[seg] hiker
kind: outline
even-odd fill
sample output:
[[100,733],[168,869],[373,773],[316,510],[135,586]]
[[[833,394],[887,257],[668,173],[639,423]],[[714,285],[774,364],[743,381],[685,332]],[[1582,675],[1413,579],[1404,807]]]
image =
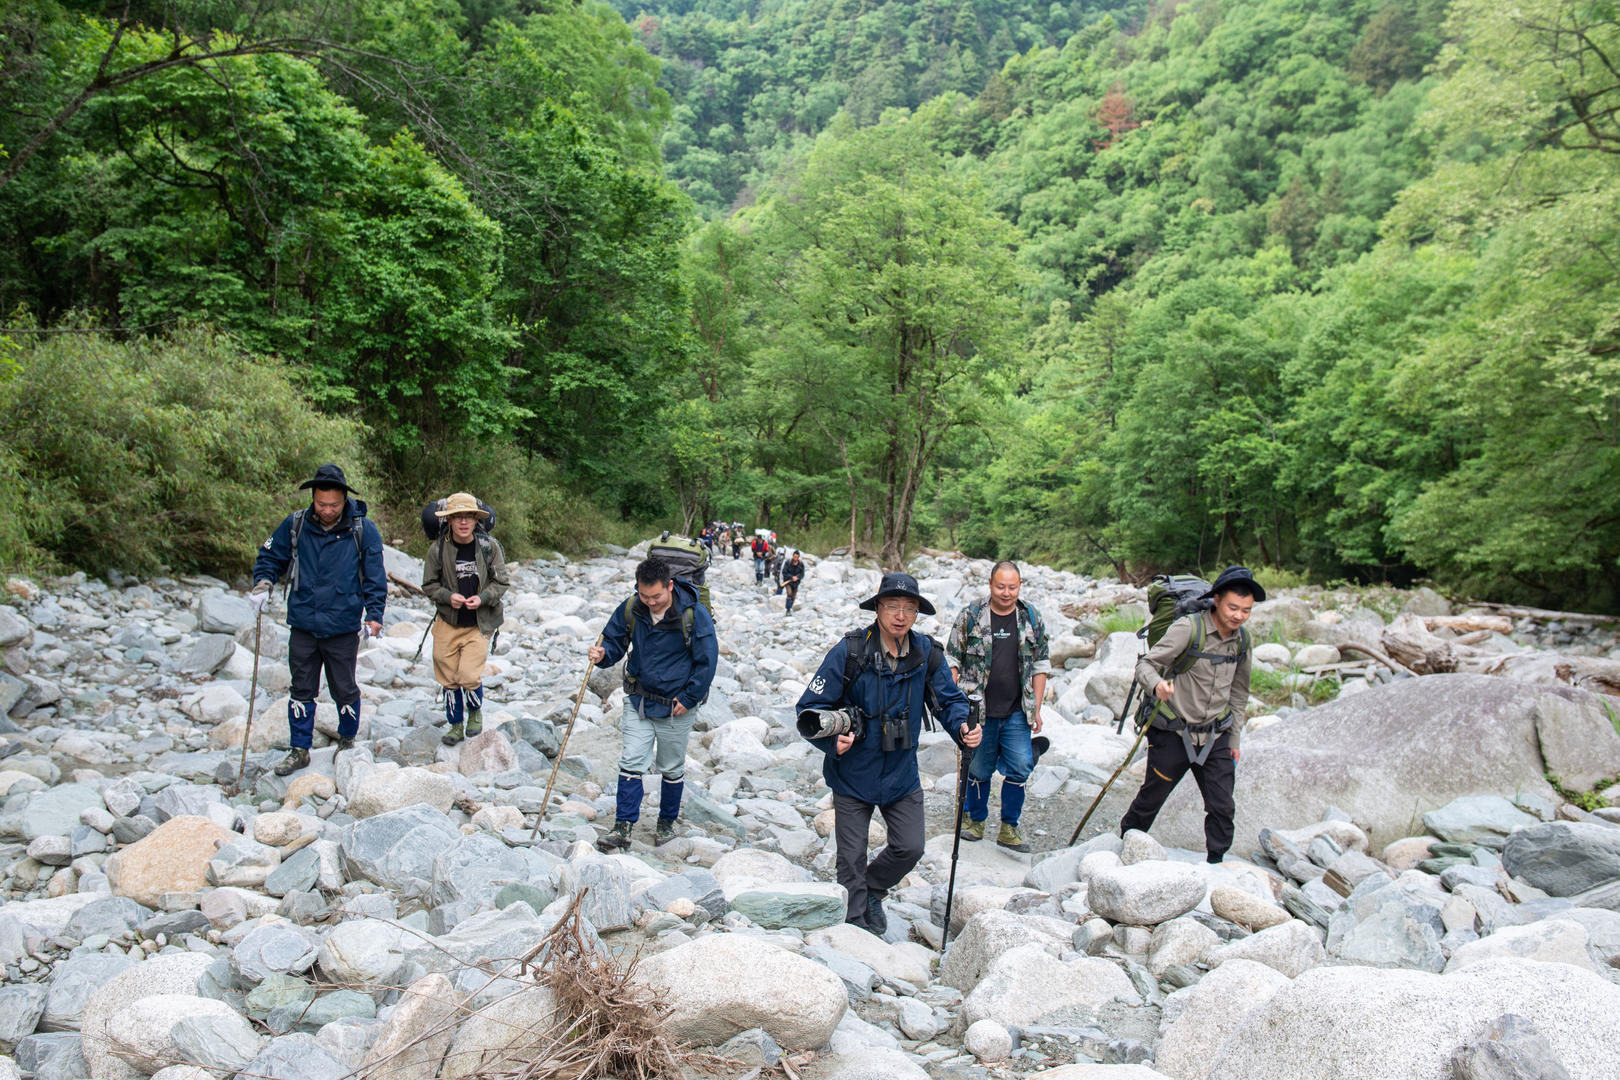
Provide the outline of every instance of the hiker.
[[781,590],[786,593],[785,614],[791,615],[797,592],[804,578],[805,568],[799,550],[794,550],[789,558],[781,564]]
[[1036,758],[1032,737],[1043,729],[1040,711],[1051,666],[1048,636],[1040,612],[1019,599],[1021,575],[1016,563],[1002,560],[991,569],[988,599],[975,601],[961,611],[954,623],[946,646],[953,677],[968,693],[983,693],[984,738],[970,764],[964,808],[958,826],[963,839],[976,841],[984,838],[992,773],[1001,771],[999,845],[1022,853],[1031,850],[1017,828],[1025,797],[1025,785]]
[[731,536],[732,557],[735,559],[740,559],[740,554],[745,544],[745,541],[741,523],[734,523]]
[[[834,796],[837,879],[847,892],[846,921],[881,936],[888,927],[882,903],[889,891],[917,864],[924,847],[924,803],[917,763],[917,748],[927,710],[962,748],[979,746],[981,731],[968,725],[968,701],[951,678],[940,644],[911,628],[919,613],[935,614],[911,575],[897,572],[884,575],[877,592],[859,606],[877,614],[872,625],[848,633],[830,649],[796,705],[799,732],[824,753],[823,775]],[[888,834],[888,845],[867,863],[867,834],[874,809],[881,810]]]
[[1190,770],[1200,790],[1205,808],[1206,861],[1219,864],[1233,841],[1235,808],[1233,789],[1250,686],[1251,658],[1249,636],[1243,628],[1256,601],[1264,601],[1266,593],[1245,567],[1231,565],[1216,580],[1210,590],[1212,607],[1179,618],[1137,662],[1135,675],[1146,696],[1149,715],[1147,770],[1144,782],[1120,824],[1121,835],[1132,829],[1148,831],[1174,786]]
[[769,546],[764,537],[756,534],[751,541],[751,548],[753,559],[756,584],[760,584],[764,582],[769,552]]
[[381,535],[338,465],[327,462],[298,487],[312,492],[310,506],[288,515],[262,545],[253,570],[255,584],[249,598],[256,614],[262,613],[273,583],[286,577],[287,587],[288,660],[291,675],[288,715],[291,751],[273,770],[282,777],[309,765],[321,671],[338,713],[337,751],[352,748],[359,726],[360,695],[355,673],[361,632],[381,634],[387,591]]
[[614,827],[601,843],[606,849],[628,847],[633,824],[639,820],[643,791],[642,774],[657,770],[662,778],[655,842],[662,845],[673,837],[682,797],[687,744],[696,713],[708,696],[719,656],[712,617],[699,601],[697,587],[674,577],[667,562],[651,556],[636,566],[636,594],[616,609],[605,626],[600,644],[589,648],[590,662],[608,668],[629,652],[625,670],[625,701],[620,720],[622,744]]
[[438,610],[432,625],[434,677],[444,689],[447,730],[440,741],[451,746],[482,732],[481,713],[483,705],[482,674],[493,636],[503,622],[502,598],[510,584],[503,549],[496,539],[479,529],[479,523],[490,516],[470,493],[460,492],[450,495],[434,513],[447,527],[429,547],[424,559],[422,589]]

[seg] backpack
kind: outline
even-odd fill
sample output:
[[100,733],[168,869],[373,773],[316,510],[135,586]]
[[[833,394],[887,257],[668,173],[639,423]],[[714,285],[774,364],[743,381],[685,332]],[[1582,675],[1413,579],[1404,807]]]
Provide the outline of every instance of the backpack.
[[[293,513],[290,534],[290,560],[286,576],[284,598],[297,589],[299,546],[299,541],[308,509],[304,508]],[[365,562],[363,548],[363,516],[358,513],[350,517],[350,525],[356,551],[359,584],[363,587],[366,581]]]
[[[861,673],[869,666],[866,659],[867,653],[865,646],[870,628],[860,628],[847,632],[844,636],[846,650],[843,691],[840,695],[840,702]],[[943,661],[944,647],[936,640],[929,636],[930,651],[926,661],[925,684],[925,720],[930,722],[933,708],[931,683],[934,676]]]
[[1210,592],[1211,586],[1200,578],[1192,575],[1161,575],[1154,576],[1146,592],[1150,619],[1137,633],[1139,637],[1144,637],[1149,647],[1157,644],[1172,623],[1177,619],[1195,612],[1208,610],[1214,605]]
[[[711,595],[705,581],[712,554],[709,548],[701,542],[665,533],[660,539],[651,543],[648,550],[648,557],[658,557],[670,566],[673,576],[692,585],[698,590],[700,603],[712,614]],[[687,627],[688,646],[690,644],[690,633]]]
[[[436,512],[443,509],[446,500],[442,498],[428,502],[421,511],[421,523],[427,541],[437,541],[445,532],[445,519],[438,517]],[[475,500],[479,509],[487,513],[488,517],[478,519],[475,529],[475,534],[487,534],[493,529],[496,519],[494,508],[480,499]]]

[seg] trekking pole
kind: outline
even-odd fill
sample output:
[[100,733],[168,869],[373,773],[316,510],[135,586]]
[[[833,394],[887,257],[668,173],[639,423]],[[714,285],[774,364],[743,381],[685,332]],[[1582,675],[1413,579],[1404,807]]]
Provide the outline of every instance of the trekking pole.
[[[595,666],[594,662],[588,662],[587,670],[575,698],[572,712],[554,763],[531,836],[531,843],[537,838],[540,826],[548,808],[550,795],[565,754],[567,744],[575,723],[592,671]],[[599,634],[593,647],[599,647],[603,639],[603,634]]]
[[232,795],[240,794],[244,782],[246,761],[251,737],[251,729],[254,715],[259,667],[263,609],[256,611],[253,656],[253,665],[247,714],[238,771]]
[[[954,813],[952,821],[953,843],[942,934],[941,955],[945,954],[951,928],[951,914],[954,897],[954,888],[961,838],[961,818],[965,801],[966,787],[971,757],[965,750],[959,748],[958,780]],[[976,695],[970,698],[969,728],[974,729],[979,727],[978,718],[979,700]]]
[[1143,723],[1138,731],[1135,741],[1126,756],[1095,798],[1071,836],[1068,846],[1074,846],[1081,832],[1106,793],[1133,758],[1150,723]]

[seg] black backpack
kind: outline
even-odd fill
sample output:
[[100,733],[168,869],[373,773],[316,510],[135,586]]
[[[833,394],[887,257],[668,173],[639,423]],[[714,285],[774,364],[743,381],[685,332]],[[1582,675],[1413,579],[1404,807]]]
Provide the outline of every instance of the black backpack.
[[[421,511],[421,523],[426,539],[430,541],[437,541],[445,532],[445,519],[438,517],[436,513],[444,508],[446,500],[442,498],[428,502]],[[489,534],[495,525],[496,517],[494,508],[480,499],[475,500],[479,509],[489,516],[479,519],[475,527],[475,534]]]

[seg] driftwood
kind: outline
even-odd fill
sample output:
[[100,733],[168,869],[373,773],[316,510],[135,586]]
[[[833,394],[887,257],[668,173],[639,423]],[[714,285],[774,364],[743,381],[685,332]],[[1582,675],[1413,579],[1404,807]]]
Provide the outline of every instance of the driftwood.
[[1401,662],[1416,674],[1430,674],[1454,672],[1483,656],[1480,652],[1456,641],[1442,638],[1430,632],[1421,618],[1410,615],[1401,615],[1385,629],[1382,636],[1382,644],[1392,658]]
[[1553,669],[1561,681],[1598,693],[1620,697],[1620,660],[1597,657],[1561,657]]
[[1620,617],[1599,614],[1562,611],[1486,602],[1473,605],[1512,618],[1527,618],[1540,621],[1555,621],[1601,623],[1612,624],[1620,623]]
[[1419,674],[1378,649],[1359,643],[1351,641],[1343,641],[1337,647],[1342,653],[1349,651],[1358,652],[1391,669],[1411,675]]
[[390,572],[387,576],[388,581],[411,593],[422,596],[427,596],[425,592],[419,585]]
[[1423,621],[1427,629],[1432,630],[1446,629],[1459,634],[1466,634],[1478,632],[1488,633],[1492,632],[1506,635],[1512,632],[1512,620],[1504,615],[1466,614],[1454,616],[1425,617]]

